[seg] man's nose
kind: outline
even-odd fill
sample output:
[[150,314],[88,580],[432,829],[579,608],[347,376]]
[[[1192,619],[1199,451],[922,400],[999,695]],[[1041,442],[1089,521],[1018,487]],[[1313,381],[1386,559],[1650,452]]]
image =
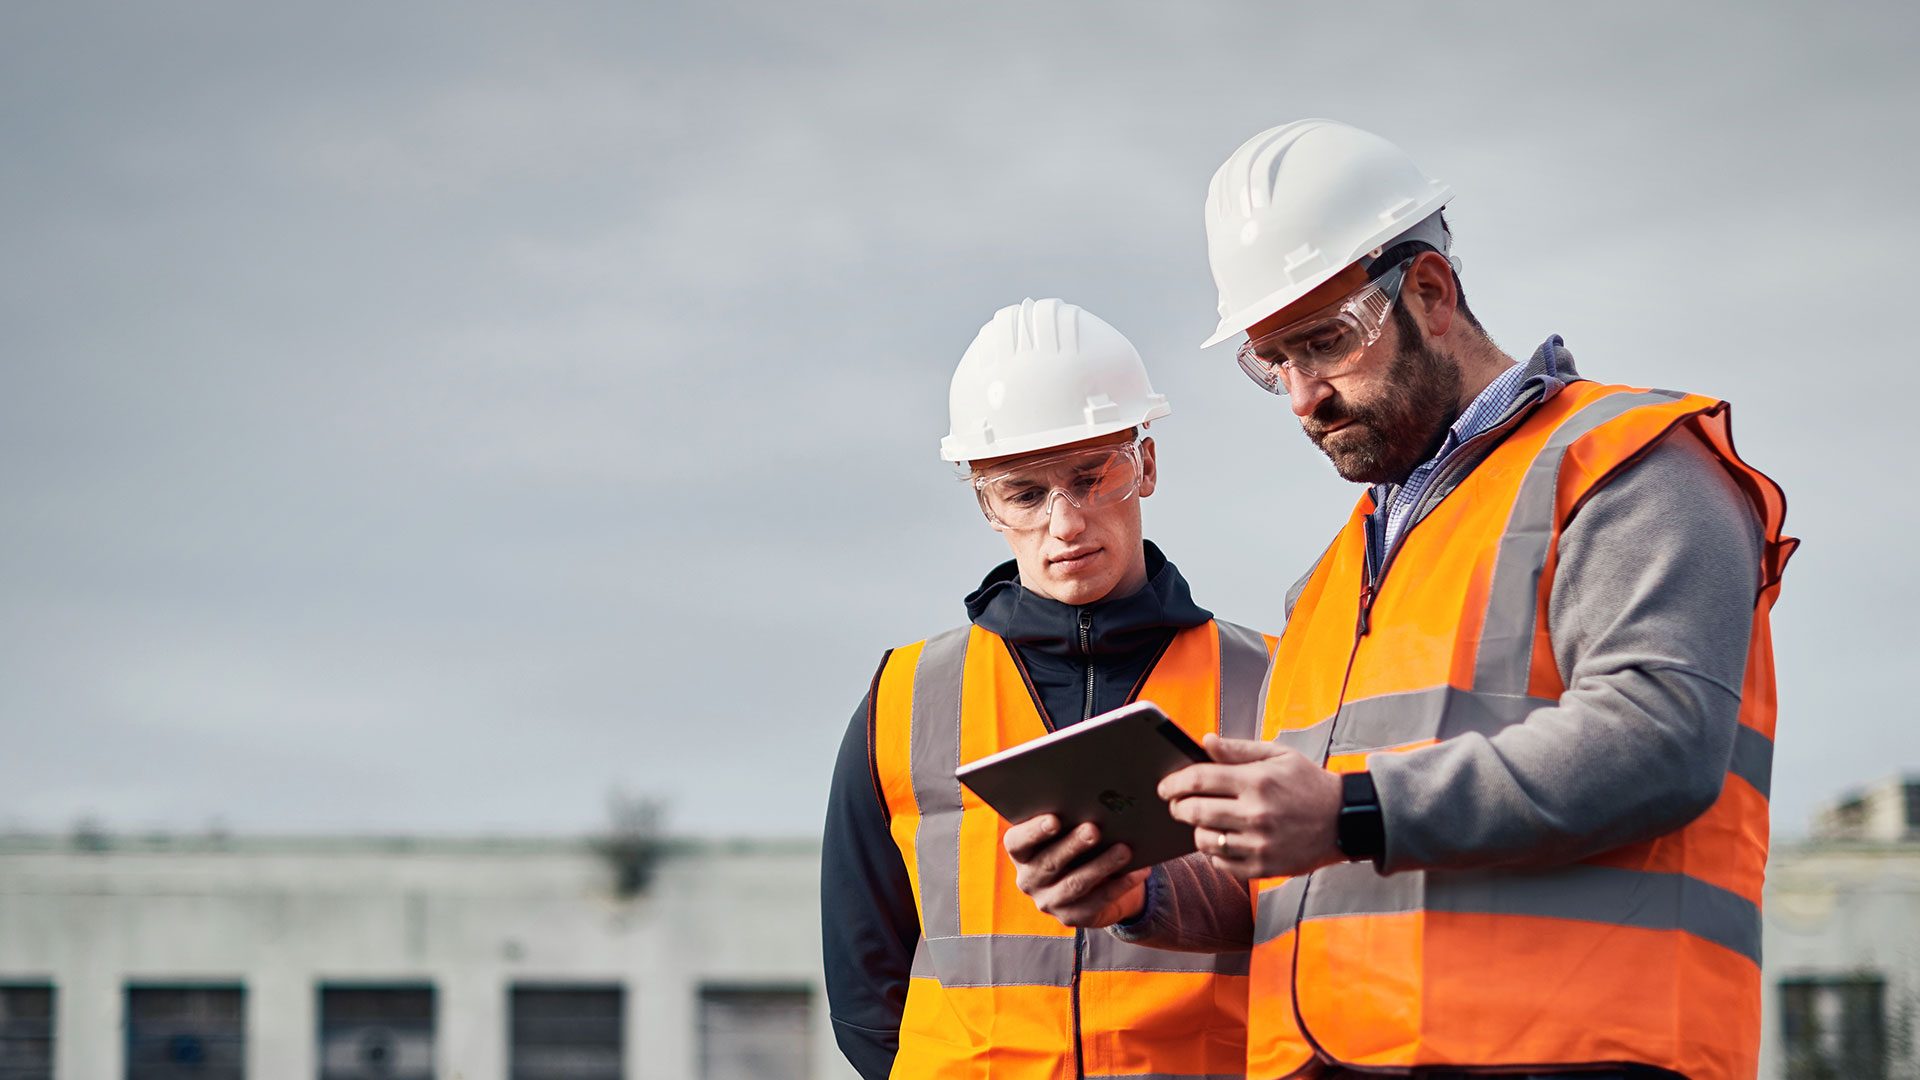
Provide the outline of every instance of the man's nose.
[[1307,377],[1294,372],[1290,377],[1287,385],[1291,409],[1296,416],[1304,418],[1309,415],[1332,394],[1332,387],[1326,380]]
[[1049,493],[1050,509],[1048,524],[1050,534],[1057,539],[1070,540],[1085,528],[1085,513],[1069,499],[1064,492],[1056,490]]

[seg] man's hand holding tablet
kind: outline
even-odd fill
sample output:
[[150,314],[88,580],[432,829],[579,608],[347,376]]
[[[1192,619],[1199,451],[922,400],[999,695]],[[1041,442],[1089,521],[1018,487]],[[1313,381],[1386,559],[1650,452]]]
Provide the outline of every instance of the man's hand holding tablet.
[[1012,823],[1004,841],[1017,870],[1017,885],[1034,898],[1041,910],[1070,925],[1101,926],[1124,918],[1140,908],[1140,893],[1150,865],[1194,851],[1194,830],[1175,820],[1156,789],[1165,778],[1190,765],[1210,760],[1204,750],[1152,702],[1137,702],[961,767],[957,777]]

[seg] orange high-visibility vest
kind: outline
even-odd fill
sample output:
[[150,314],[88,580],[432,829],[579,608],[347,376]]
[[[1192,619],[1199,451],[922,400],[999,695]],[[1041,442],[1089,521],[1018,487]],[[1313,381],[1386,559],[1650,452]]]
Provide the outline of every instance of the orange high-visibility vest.
[[[1015,886],[1015,870],[1002,845],[1007,823],[953,777],[957,766],[1044,735],[1048,731],[1009,643],[990,631],[971,625],[890,652],[875,682],[872,710],[874,774],[914,890],[922,931],[913,963],[892,1077],[978,1080],[1064,1080],[1078,1076],[1240,1076],[1245,1066],[1246,954],[1178,953],[1128,944],[1103,931],[1075,933],[1041,911]],[[1215,620],[1177,633],[1134,695],[1156,703],[1197,740],[1205,731],[1250,738],[1258,726],[1258,693],[1275,638]]]
[[1795,541],[1782,535],[1785,502],[1777,484],[1739,460],[1731,443],[1727,403],[1703,397],[1581,382],[1546,399],[1402,540],[1363,624],[1366,516],[1375,508],[1365,497],[1303,586],[1277,651],[1265,704],[1264,734],[1342,772],[1365,769],[1367,754],[1410,750],[1453,737],[1491,734],[1559,701],[1564,688],[1548,633],[1548,607],[1561,531],[1588,497],[1683,424],[1701,436],[1752,503],[1766,534],[1733,758],[1718,801],[1694,822],[1666,835],[1557,868],[1378,873],[1371,862],[1339,864],[1305,876],[1256,882],[1256,944],[1250,972],[1249,1076],[1293,1076],[1319,1059],[1359,1068],[1502,1067],[1641,1062],[1698,1080],[1751,1080],[1757,1069],[1761,999],[1759,956],[1775,695],[1768,614]]

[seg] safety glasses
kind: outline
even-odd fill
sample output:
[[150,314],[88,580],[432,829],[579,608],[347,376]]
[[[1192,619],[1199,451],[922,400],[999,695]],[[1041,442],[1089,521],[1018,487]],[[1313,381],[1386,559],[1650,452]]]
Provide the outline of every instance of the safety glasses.
[[994,528],[1003,531],[1028,531],[1048,525],[1056,498],[1063,498],[1081,511],[1125,501],[1136,493],[1144,473],[1138,438],[1130,442],[1065,451],[1033,458],[969,477],[983,512]]
[[1248,339],[1237,352],[1238,364],[1254,382],[1273,394],[1287,394],[1290,373],[1313,379],[1328,379],[1344,374],[1383,333],[1386,317],[1399,295],[1407,268],[1414,259],[1409,258],[1347,297],[1333,313],[1284,326],[1257,339]]

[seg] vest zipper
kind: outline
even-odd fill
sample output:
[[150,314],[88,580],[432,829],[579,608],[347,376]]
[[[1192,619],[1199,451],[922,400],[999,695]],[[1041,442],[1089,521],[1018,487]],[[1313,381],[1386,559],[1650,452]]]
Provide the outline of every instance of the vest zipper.
[[[1344,1065],[1323,1048],[1307,1024],[1301,1008],[1298,978],[1299,971],[1300,927],[1304,926],[1309,895],[1314,883],[1314,872],[1308,872],[1296,912],[1292,961],[1290,1002],[1296,1026],[1311,1049],[1315,1060],[1328,1065]],[[1348,656],[1335,711],[1329,731],[1327,743],[1320,752],[1318,764],[1324,769],[1330,757],[1334,738],[1338,733],[1339,720],[1345,704],[1353,666],[1356,659],[1361,637],[1367,632],[1367,610],[1370,606],[1375,587],[1371,580],[1363,589],[1363,607],[1358,634]],[[1370,526],[1366,530],[1370,545],[1372,535]]]
[[[1451,492],[1440,481],[1448,479],[1463,459],[1460,452],[1482,440],[1502,439],[1531,415],[1544,396],[1539,400],[1527,402],[1503,420],[1456,447],[1456,457],[1441,467],[1417,504],[1395,543],[1385,551],[1376,574],[1373,555],[1385,541],[1385,519],[1381,517],[1376,535],[1373,514],[1363,521],[1365,579],[1362,590],[1354,646],[1350,650],[1326,748],[1322,753],[1320,765],[1325,768],[1344,706],[1360,640],[1370,631],[1370,612],[1388,570],[1408,534],[1421,523],[1424,514]],[[1291,976],[1291,1006],[1296,1025],[1318,1062],[1362,1074],[1373,1070],[1355,1069],[1329,1054],[1310,1030],[1300,1006],[1299,981],[1300,928],[1304,923],[1314,874],[1308,873],[1296,914]],[[1462,472],[1469,473],[1485,459],[1475,456]]]
[[1094,715],[1096,669],[1092,660],[1090,645],[1090,631],[1092,623],[1092,616],[1090,610],[1082,609],[1079,614],[1079,625],[1080,647],[1087,662],[1086,673],[1086,693],[1082,720],[1089,719]]
[[1072,1033],[1074,1048],[1075,1076],[1078,1080],[1084,1080],[1085,1072],[1080,997],[1079,993],[1085,943],[1084,930],[1074,929],[1074,962],[1070,982]]

